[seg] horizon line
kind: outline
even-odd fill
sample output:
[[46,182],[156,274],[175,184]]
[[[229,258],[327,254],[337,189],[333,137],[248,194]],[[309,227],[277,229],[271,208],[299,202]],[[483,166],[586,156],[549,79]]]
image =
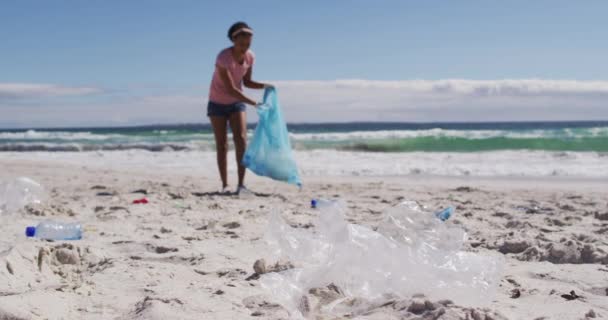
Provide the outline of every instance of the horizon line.
[[[286,126],[300,126],[329,125],[327,126],[338,125],[377,124],[392,125],[442,125],[465,124],[564,124],[568,123],[577,124],[591,124],[595,123],[608,125],[608,119],[603,120],[546,120],[512,121],[451,121],[429,122],[420,122],[368,121],[321,122],[288,122]],[[166,127],[191,127],[195,126],[210,127],[210,123],[157,123],[155,124],[114,125],[102,126],[68,126],[46,127],[42,126],[38,127],[0,127],[0,131],[8,131],[15,130],[19,131],[36,130],[48,130],[55,131],[65,129],[71,130],[84,129],[90,130],[101,129],[132,129],[143,128]],[[248,122],[247,126],[257,125],[257,122]]]

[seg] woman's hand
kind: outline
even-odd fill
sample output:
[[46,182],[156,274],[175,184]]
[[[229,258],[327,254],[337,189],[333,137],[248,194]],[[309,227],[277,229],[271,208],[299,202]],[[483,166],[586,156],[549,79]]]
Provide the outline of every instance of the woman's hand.
[[264,85],[264,89],[275,89],[275,86],[271,84],[264,84],[263,87]]

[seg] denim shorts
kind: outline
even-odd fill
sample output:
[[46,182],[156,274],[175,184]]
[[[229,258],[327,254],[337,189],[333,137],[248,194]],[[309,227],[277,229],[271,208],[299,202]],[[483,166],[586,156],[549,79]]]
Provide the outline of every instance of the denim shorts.
[[232,104],[228,105],[220,104],[209,101],[207,108],[207,117],[229,117],[233,113],[242,112],[246,112],[246,106],[244,102],[239,102]]

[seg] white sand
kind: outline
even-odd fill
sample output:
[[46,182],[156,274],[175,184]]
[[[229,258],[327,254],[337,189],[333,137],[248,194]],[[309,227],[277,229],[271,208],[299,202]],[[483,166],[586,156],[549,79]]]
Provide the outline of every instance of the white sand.
[[[3,217],[2,231],[5,236],[0,241],[0,319],[290,319],[288,315],[255,280],[246,280],[253,272],[253,263],[260,258],[268,258],[268,250],[262,238],[271,207],[279,209],[294,227],[309,227],[318,212],[309,208],[310,198],[339,196],[347,201],[351,211],[349,219],[356,223],[372,226],[378,223],[379,212],[406,199],[416,200],[430,207],[438,207],[450,204],[456,207],[455,219],[471,234],[466,249],[482,254],[487,250],[503,252],[507,259],[504,274],[493,303],[487,308],[441,305],[434,301],[419,305],[422,298],[408,299],[373,308],[360,319],[608,319],[608,180],[550,178],[534,179],[416,176],[390,177],[355,177],[305,176],[305,190],[250,175],[248,186],[261,195],[254,197],[221,196],[213,193],[218,185],[213,167],[191,172],[180,168],[145,166],[82,162],[79,166],[67,160],[69,154],[31,159],[25,154],[7,157],[0,154],[0,180],[25,175],[43,184],[50,191],[51,199],[42,206],[28,208],[11,217]],[[50,242],[24,238],[24,226],[35,224],[44,218],[82,221],[86,228],[84,240],[67,242]],[[150,203],[138,206],[130,202],[145,195],[131,192],[145,188]],[[580,298],[570,301],[560,296],[573,290]],[[512,299],[516,288],[521,296]]]

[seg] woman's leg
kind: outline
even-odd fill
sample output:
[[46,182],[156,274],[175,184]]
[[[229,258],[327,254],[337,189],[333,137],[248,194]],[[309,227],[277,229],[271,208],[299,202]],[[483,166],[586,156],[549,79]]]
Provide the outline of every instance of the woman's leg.
[[228,149],[227,132],[227,118],[219,116],[211,116],[210,119],[214,132],[216,147],[217,159],[217,163],[222,183],[223,188],[227,186],[227,153]]
[[245,168],[242,164],[242,160],[247,144],[247,133],[246,112],[235,112],[230,115],[229,120],[232,132],[235,145],[236,155],[236,159],[238,167],[238,179],[239,187],[244,185]]

